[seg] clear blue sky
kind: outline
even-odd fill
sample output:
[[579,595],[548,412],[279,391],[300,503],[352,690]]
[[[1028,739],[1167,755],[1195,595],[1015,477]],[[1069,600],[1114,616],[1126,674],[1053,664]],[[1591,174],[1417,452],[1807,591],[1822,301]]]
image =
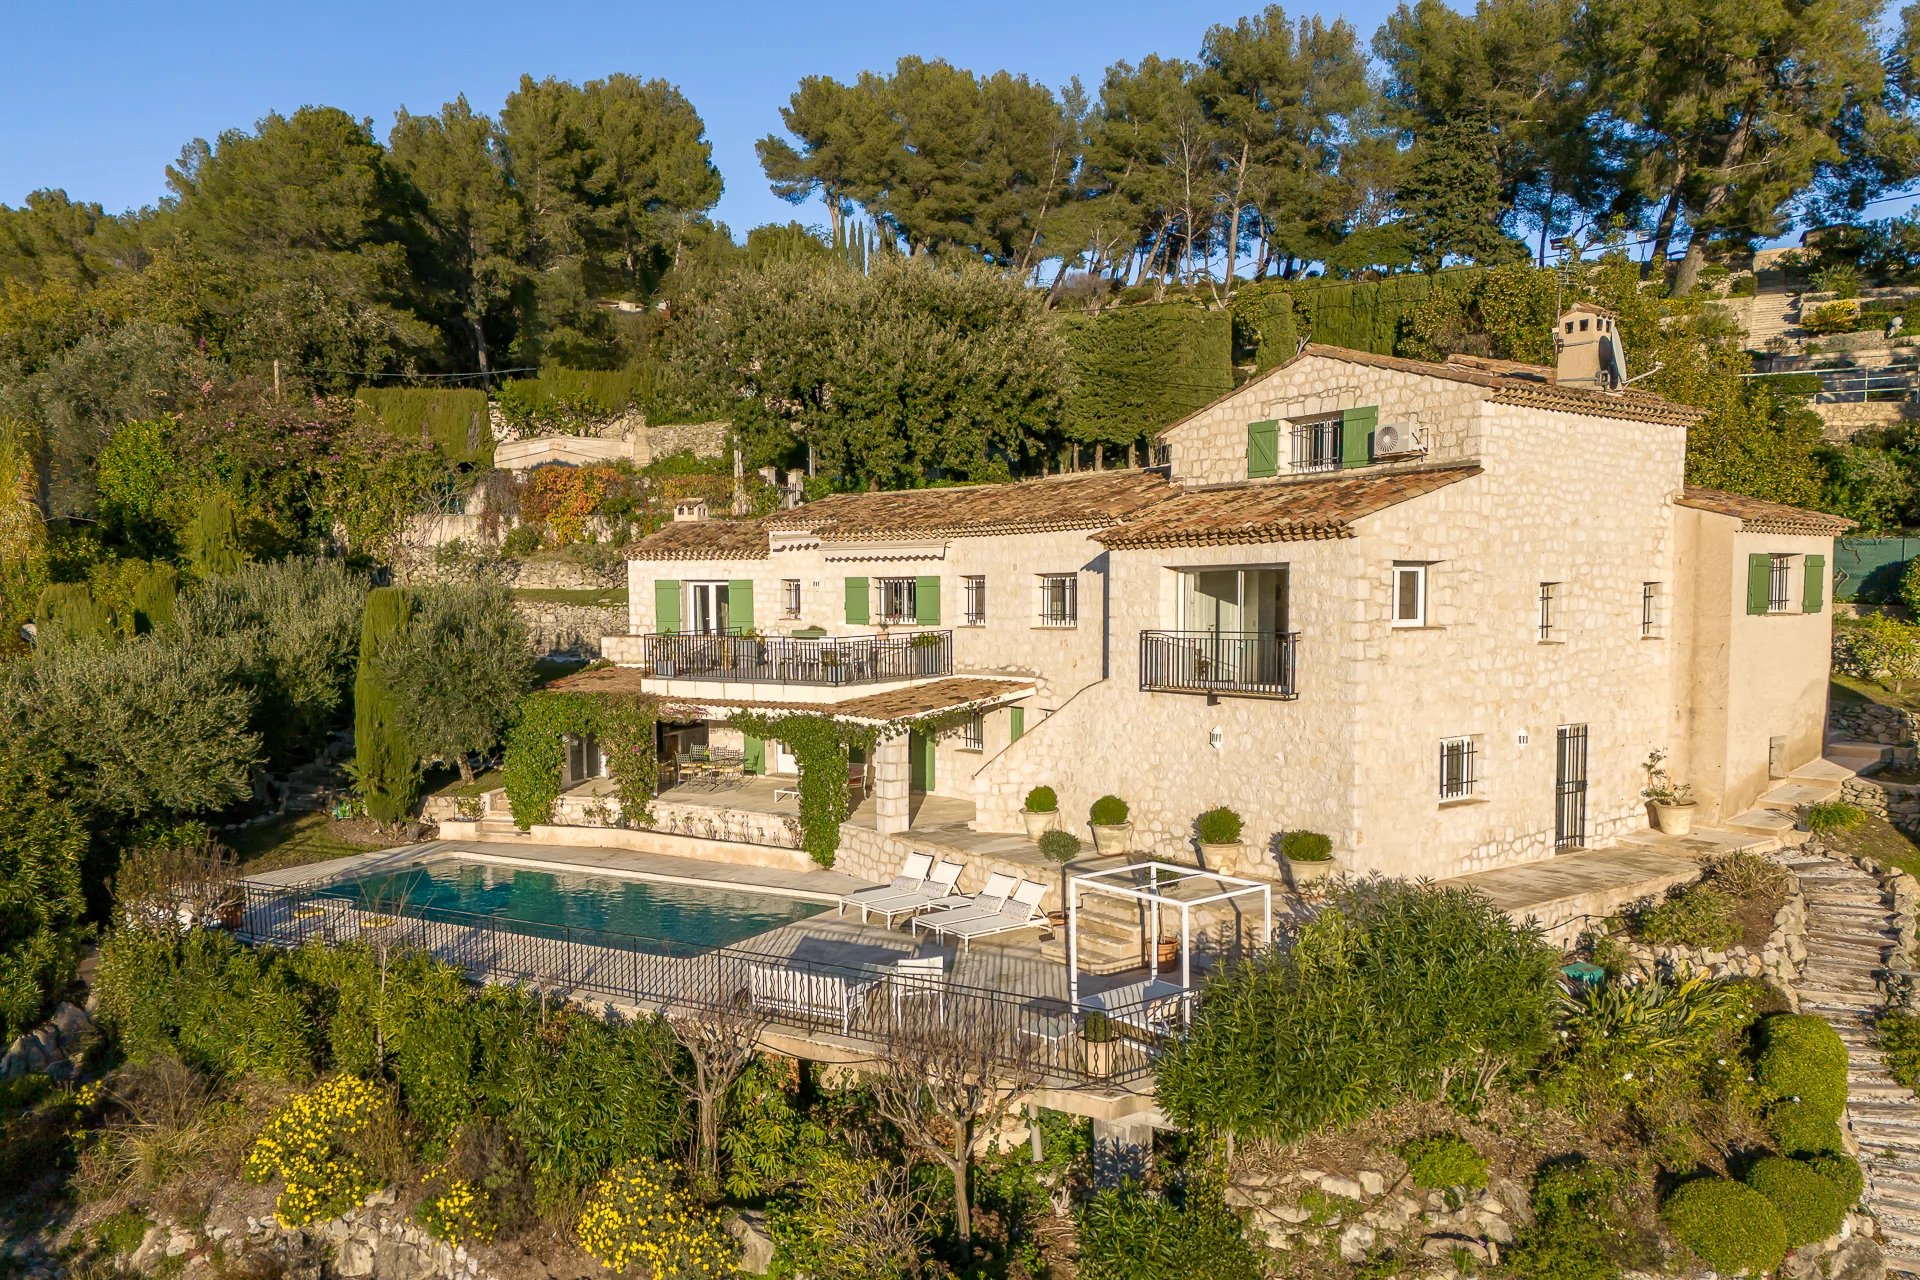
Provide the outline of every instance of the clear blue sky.
[[[731,0],[727,3],[418,2],[237,3],[196,0],[180,5],[120,0],[0,0],[8,40],[0,86],[0,203],[18,205],[31,190],[56,187],[114,211],[156,202],[165,193],[164,170],[188,140],[251,124],[269,111],[323,103],[371,120],[383,140],[397,106],[428,112],[463,91],[475,108],[494,114],[522,72],[580,82],[618,71],[679,84],[704,118],[727,189],[716,213],[741,238],[751,226],[797,215],[768,191],[753,151],[754,141],[779,128],[778,111],[802,75],[824,73],[846,78],[912,53],[981,71],[1005,67],[1057,88],[1077,73],[1092,90],[1106,65],[1148,53],[1192,57],[1208,25],[1232,22],[1259,7],[1205,7],[1132,0],[993,0],[888,6]],[[1368,41],[1392,6],[1389,0],[1361,0],[1341,10]],[[817,206],[797,214],[805,222],[825,220]]]

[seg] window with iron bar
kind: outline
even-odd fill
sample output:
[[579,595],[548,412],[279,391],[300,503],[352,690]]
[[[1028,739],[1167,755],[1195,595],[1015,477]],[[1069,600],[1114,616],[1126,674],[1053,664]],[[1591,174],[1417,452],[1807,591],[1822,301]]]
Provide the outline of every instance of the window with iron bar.
[[917,582],[915,578],[877,578],[874,583],[878,589],[878,604],[877,621],[881,623],[914,623],[917,618]]
[[1039,621],[1041,625],[1067,627],[1077,625],[1077,574],[1048,574],[1039,579],[1040,598]]
[[1771,556],[1769,580],[1769,612],[1779,613],[1788,611],[1792,560],[1792,555],[1775,554]]
[[1640,634],[1642,638],[1655,638],[1661,634],[1661,594],[1662,584],[1657,582],[1643,582]]
[[1477,754],[1475,740],[1469,736],[1443,739],[1440,745],[1439,797],[1442,801],[1468,798],[1475,794],[1478,779],[1476,774]]
[[782,590],[783,616],[792,619],[799,619],[801,612],[801,581],[797,579],[782,579]]
[[1557,614],[1558,588],[1561,584],[1557,582],[1541,582],[1539,586],[1538,603],[1539,607],[1538,628],[1538,637],[1540,641],[1552,641],[1558,638],[1557,633],[1558,619]]
[[986,577],[979,575],[963,576],[964,596],[964,624],[970,626],[984,626],[986,621]]
[[962,724],[960,739],[960,747],[965,750],[980,751],[984,749],[984,738],[983,715],[976,712]]
[[1294,424],[1292,431],[1292,469],[1297,472],[1329,471],[1339,469],[1341,462],[1341,419],[1335,418]]

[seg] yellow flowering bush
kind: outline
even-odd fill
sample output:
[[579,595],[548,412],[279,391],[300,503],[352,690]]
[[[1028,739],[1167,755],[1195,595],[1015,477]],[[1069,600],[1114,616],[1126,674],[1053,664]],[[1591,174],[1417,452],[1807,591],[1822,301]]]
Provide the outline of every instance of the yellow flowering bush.
[[278,1177],[286,1183],[276,1202],[275,1220],[289,1230],[341,1215],[379,1187],[378,1179],[361,1158],[350,1149],[351,1140],[369,1131],[389,1102],[375,1085],[354,1076],[339,1076],[293,1098],[267,1124],[246,1155],[242,1170],[251,1181],[263,1183]]
[[414,1210],[414,1219],[434,1238],[456,1245],[491,1243],[499,1227],[491,1201],[468,1178],[448,1177],[444,1166],[428,1176],[428,1187],[434,1190]]
[[675,1184],[677,1168],[644,1156],[617,1169],[597,1185],[576,1226],[576,1236],[583,1248],[609,1269],[623,1271],[643,1263],[651,1276],[681,1280],[712,1280],[737,1274],[734,1264],[735,1245],[714,1216],[691,1201]]

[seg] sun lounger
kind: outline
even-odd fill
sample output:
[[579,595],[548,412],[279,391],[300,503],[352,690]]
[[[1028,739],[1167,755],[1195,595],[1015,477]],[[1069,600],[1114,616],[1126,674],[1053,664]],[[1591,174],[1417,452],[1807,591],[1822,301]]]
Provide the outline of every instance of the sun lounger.
[[971,940],[1047,924],[1046,916],[1038,907],[1049,890],[1045,884],[1022,880],[1012,895],[993,911],[942,913],[938,916],[915,918],[916,930],[923,922],[940,937],[959,937],[964,949],[970,949]]
[[864,975],[816,972],[767,964],[753,964],[749,970],[749,995],[754,1008],[795,1015],[835,1025],[843,1035],[847,1033],[868,992],[882,980],[882,974]]
[[927,877],[933,869],[934,856],[924,853],[911,853],[904,861],[900,871],[889,884],[860,890],[840,897],[839,914],[849,906],[862,906],[862,920],[866,919],[865,903],[874,903],[908,894],[918,893],[925,888]]
[[992,872],[985,885],[977,894],[950,894],[927,904],[923,909],[924,913],[915,917],[912,928],[916,934],[923,923],[936,919],[953,919],[963,914],[970,915],[996,911],[1003,905],[1021,882],[1018,877],[1002,872]]
[[932,909],[940,902],[952,900],[954,886],[965,868],[962,863],[943,861],[934,870],[921,889],[900,895],[889,901],[877,901],[863,905],[863,921],[869,912],[880,917],[886,927],[891,928],[896,918],[912,915]]

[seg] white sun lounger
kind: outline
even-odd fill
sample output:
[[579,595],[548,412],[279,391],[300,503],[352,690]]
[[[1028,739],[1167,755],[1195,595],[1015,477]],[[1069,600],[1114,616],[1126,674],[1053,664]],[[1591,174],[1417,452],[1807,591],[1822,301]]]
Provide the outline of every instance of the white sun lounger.
[[766,964],[753,964],[749,970],[749,995],[754,1008],[790,1014],[836,1025],[843,1035],[847,1033],[868,992],[885,976],[877,973],[871,976],[815,972]]
[[862,911],[862,921],[866,919],[867,906],[905,895],[916,894],[923,890],[934,863],[933,855],[924,853],[911,853],[905,860],[900,871],[889,884],[860,890],[841,896],[838,914],[843,914],[848,906],[860,906]]
[[893,899],[863,904],[862,915],[864,921],[869,912],[881,917],[886,927],[891,928],[896,918],[911,915],[932,909],[940,902],[950,900],[953,889],[964,869],[964,864],[944,861],[939,864],[920,890],[899,895]]
[[963,950],[970,949],[971,940],[1046,924],[1046,916],[1038,907],[1049,890],[1045,884],[1021,880],[1012,895],[992,911],[941,913],[937,916],[915,918],[916,930],[923,922],[940,937],[959,937]]
[[917,934],[922,924],[935,919],[951,919],[963,914],[975,914],[999,910],[1019,885],[1019,878],[1008,873],[992,872],[985,885],[977,894],[952,894],[929,903],[922,909],[924,914],[916,915],[912,923],[913,931]]

